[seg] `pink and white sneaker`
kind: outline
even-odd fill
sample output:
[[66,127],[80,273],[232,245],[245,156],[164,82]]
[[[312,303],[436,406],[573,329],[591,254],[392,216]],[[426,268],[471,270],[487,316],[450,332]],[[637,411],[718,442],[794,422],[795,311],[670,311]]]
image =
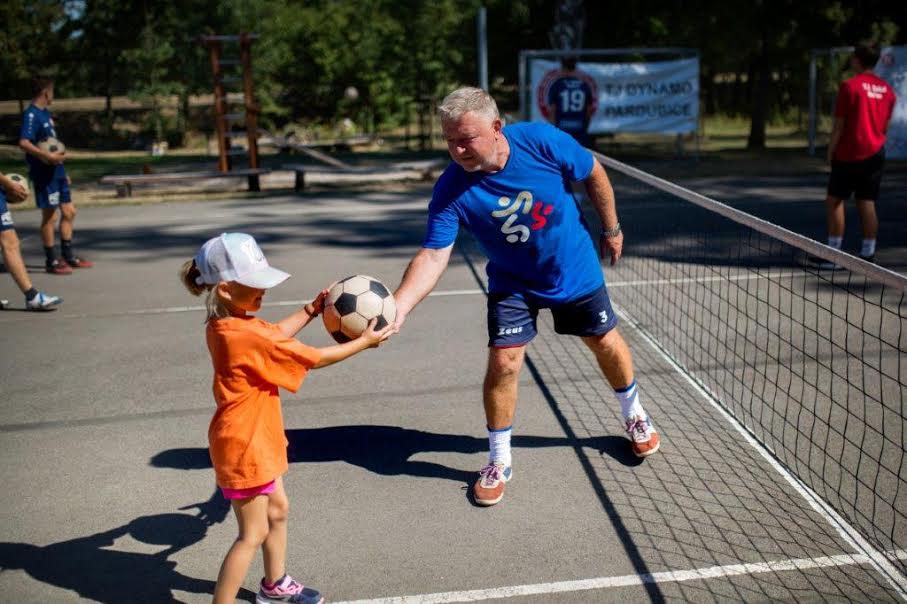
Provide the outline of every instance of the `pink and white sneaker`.
[[256,596],[256,604],[284,603],[299,604],[322,604],[325,600],[317,590],[305,586],[295,580],[290,575],[286,574],[271,586],[266,586],[265,579],[261,581],[259,592]]

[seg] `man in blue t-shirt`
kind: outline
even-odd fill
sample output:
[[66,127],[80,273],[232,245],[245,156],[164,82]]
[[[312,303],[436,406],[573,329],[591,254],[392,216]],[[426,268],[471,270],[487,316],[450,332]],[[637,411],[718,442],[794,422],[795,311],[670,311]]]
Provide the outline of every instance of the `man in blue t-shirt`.
[[[57,137],[52,116],[49,109],[54,97],[54,82],[47,78],[37,77],[33,82],[34,97],[23,115],[19,141],[19,146],[26,154],[29,172],[35,191],[36,205],[42,210],[41,235],[46,256],[46,271],[52,274],[71,274],[73,268],[90,268],[93,263],[74,254],[72,246],[73,228],[76,209],[70,194],[70,180],[64,168],[65,152],[46,151],[39,146],[42,141]],[[59,228],[61,243],[62,258],[56,257],[54,252],[55,232],[55,220],[58,208],[60,212]]]
[[572,138],[549,124],[521,123],[504,128],[494,101],[483,89],[459,88],[443,100],[438,112],[453,162],[437,181],[429,208],[427,232],[422,247],[410,263],[395,294],[398,328],[403,324],[408,313],[433,289],[447,266],[460,225],[471,232],[487,254],[489,358],[483,393],[490,447],[489,459],[472,490],[479,505],[492,505],[499,502],[512,473],[510,443],[519,376],[527,345],[536,334],[536,320],[539,309],[551,309],[557,333],[579,336],[593,352],[605,376],[619,399],[634,453],[643,458],[659,449],[659,437],[640,403],[629,348],[615,328],[618,320],[611,306],[595,246],[571,190],[571,183],[581,180],[603,223],[599,244],[613,264],[620,258],[623,240],[610,182],[602,166]]
[[573,136],[582,146],[590,147],[590,141],[587,131],[594,109],[594,94],[589,83],[578,75],[576,71],[576,60],[572,58],[567,58],[562,61],[561,75],[551,84],[547,94],[548,115],[551,122],[557,127]]

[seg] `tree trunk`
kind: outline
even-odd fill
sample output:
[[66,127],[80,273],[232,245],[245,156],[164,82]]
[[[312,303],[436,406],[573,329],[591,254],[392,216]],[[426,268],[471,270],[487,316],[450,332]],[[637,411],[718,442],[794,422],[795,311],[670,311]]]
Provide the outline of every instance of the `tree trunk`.
[[112,96],[108,85],[105,95],[105,136],[109,145],[113,134],[114,117],[112,107]]
[[703,113],[709,114],[717,112],[717,104],[715,96],[715,91],[714,76],[708,69],[701,71],[701,87],[703,99]]
[[768,111],[768,92],[771,74],[768,56],[767,37],[763,31],[759,53],[756,58],[755,79],[752,90],[753,92],[751,110],[751,125],[747,145],[748,149],[765,149],[766,137],[766,126]]
[[190,102],[188,88],[181,93],[178,125],[179,131],[179,146],[185,145],[186,141],[186,136],[189,129],[190,115]]

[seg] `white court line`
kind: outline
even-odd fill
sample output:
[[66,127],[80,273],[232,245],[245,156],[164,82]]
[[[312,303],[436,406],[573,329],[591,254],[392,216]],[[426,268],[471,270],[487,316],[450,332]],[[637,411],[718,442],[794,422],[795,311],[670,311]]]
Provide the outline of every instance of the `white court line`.
[[[787,272],[761,274],[749,274],[734,276],[719,276],[711,277],[618,281],[607,284],[608,288],[615,288],[645,285],[657,285],[678,284],[694,282],[704,283],[725,280],[739,281],[768,278],[809,277],[808,273],[804,274]],[[119,316],[165,314],[193,312],[206,309],[203,305],[194,305],[190,306],[180,306],[138,309],[107,313],[60,314],[66,319]],[[430,292],[427,297],[440,297],[470,295],[486,295],[483,289],[458,289],[456,290],[443,290]],[[264,307],[301,306],[312,300],[292,300],[262,303]],[[25,316],[4,320],[0,319],[0,323],[26,320]]]
[[[869,556],[862,554],[843,554],[833,556],[793,559],[760,563],[745,563],[686,570],[660,572],[534,584],[454,592],[444,592],[416,595],[336,602],[335,604],[445,604],[534,595],[562,593],[643,585],[702,580],[743,575],[857,565],[871,563]],[[900,550],[889,554],[901,559],[907,559],[907,552]]]
[[[887,580],[902,600],[907,601],[907,578],[893,566],[887,557],[870,543],[833,508],[820,497],[806,484],[779,462],[770,448],[755,438],[741,422],[722,407],[715,396],[660,347],[659,345],[631,315],[621,308],[615,306],[615,310],[621,318],[632,325],[640,336],[700,394],[791,486],[796,492],[800,494],[815,511],[834,527],[845,542],[866,557],[869,564]],[[903,558],[904,552],[900,550],[893,553],[899,558]]]

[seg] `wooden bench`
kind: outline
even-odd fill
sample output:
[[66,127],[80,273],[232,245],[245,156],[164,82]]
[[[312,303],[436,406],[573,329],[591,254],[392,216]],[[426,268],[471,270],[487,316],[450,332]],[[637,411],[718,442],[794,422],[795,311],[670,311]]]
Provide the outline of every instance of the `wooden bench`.
[[406,162],[387,166],[377,166],[363,167],[353,166],[346,168],[305,164],[283,164],[281,169],[294,171],[295,175],[295,181],[294,188],[296,192],[302,191],[306,186],[306,174],[330,175],[336,177],[338,181],[351,180],[358,180],[362,182],[379,182],[407,180],[425,180],[430,178],[432,171],[446,164],[447,160],[431,160],[427,161]]
[[244,177],[248,179],[248,191],[260,191],[259,177],[272,171],[268,169],[250,169],[233,170],[228,172],[211,171],[197,172],[181,172],[153,174],[119,175],[105,175],[99,180],[103,184],[111,184],[116,185],[117,197],[132,197],[132,184],[148,184],[176,182],[194,180],[224,178],[233,178]]

